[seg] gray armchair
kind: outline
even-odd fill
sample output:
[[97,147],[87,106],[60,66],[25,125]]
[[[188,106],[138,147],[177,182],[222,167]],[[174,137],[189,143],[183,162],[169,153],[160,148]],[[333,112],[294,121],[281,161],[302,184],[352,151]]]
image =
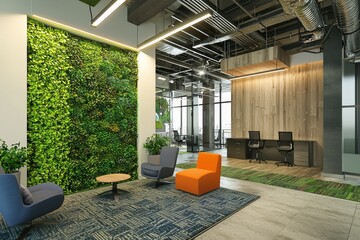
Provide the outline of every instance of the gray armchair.
[[[15,176],[11,174],[5,174],[1,166],[0,169],[0,212],[7,225],[11,227],[22,224],[29,223],[34,219],[58,209],[62,204],[64,200],[64,195],[61,187],[53,183],[45,183],[34,186],[28,188],[32,198],[32,203],[28,205],[24,204],[20,188]],[[30,228],[23,229],[27,232],[31,229]]]
[[161,184],[160,179],[162,179],[173,176],[174,171],[175,169],[179,148],[177,147],[163,147],[160,154],[160,164],[158,165],[153,164],[149,163],[142,163],[141,166],[141,175],[147,178],[153,179],[157,179],[155,186],[156,188]]

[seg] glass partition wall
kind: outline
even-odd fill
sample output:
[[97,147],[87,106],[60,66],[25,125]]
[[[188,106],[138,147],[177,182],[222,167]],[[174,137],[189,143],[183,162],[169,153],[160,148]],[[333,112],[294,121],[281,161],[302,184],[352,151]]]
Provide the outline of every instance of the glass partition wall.
[[[170,114],[170,119],[168,126],[162,134],[170,136],[172,143],[180,146],[182,151],[192,152],[205,151],[211,151],[215,149],[219,149],[225,147],[226,139],[231,136],[231,100],[230,83],[225,83],[217,82],[210,85],[195,83],[188,84],[180,89],[172,89],[171,85],[167,88],[157,87],[157,97],[166,98],[169,104]],[[174,135],[174,131],[178,131],[177,132],[181,141],[178,141]],[[164,129],[157,129],[157,132],[164,131]]]

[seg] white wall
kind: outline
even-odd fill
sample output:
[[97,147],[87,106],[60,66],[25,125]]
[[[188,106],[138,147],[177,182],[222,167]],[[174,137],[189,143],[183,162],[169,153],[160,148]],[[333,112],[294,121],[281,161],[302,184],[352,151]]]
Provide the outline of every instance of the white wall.
[[20,142],[22,146],[26,146],[27,138],[26,130],[27,126],[27,80],[27,57],[26,53],[27,51],[26,36],[27,32],[26,17],[25,15],[11,14],[0,14],[0,99],[0,139],[5,140],[8,145],[18,142]]
[[[38,15],[44,18],[47,18],[54,21],[80,29],[84,31],[117,41],[130,46],[135,47],[137,46],[137,26],[127,22],[127,8],[123,5],[97,27],[92,27],[90,13],[88,5],[77,0],[31,0],[32,4],[30,7],[28,14],[31,15]],[[101,0],[97,6],[93,10],[93,17],[95,17],[100,10],[111,0]]]
[[[26,31],[27,15],[36,15],[103,37],[128,45],[132,47],[136,47],[138,43],[151,36],[155,33],[155,26],[152,24],[147,24],[139,27],[127,22],[127,10],[125,6],[122,6],[100,25],[97,28],[91,27],[89,9],[88,5],[76,0],[0,0],[0,138],[2,138],[10,143],[21,141],[25,146],[27,133],[26,86],[27,78],[26,74],[27,66]],[[138,62],[139,66],[138,93],[138,103],[139,107],[138,112],[138,149],[139,163],[143,162],[147,157],[142,145],[146,138],[155,132],[155,50],[152,48],[143,53],[139,53]],[[94,17],[110,0],[101,0],[99,4],[93,10]]]
[[143,52],[140,52],[138,57],[139,71],[138,94],[138,102],[139,100],[138,109],[138,150],[139,162],[138,175],[141,176],[140,171],[140,167],[141,163],[147,161],[147,151],[142,147],[147,137],[151,136],[155,131],[155,81],[150,81],[151,79],[155,79],[156,72],[155,69],[155,51],[153,48]]

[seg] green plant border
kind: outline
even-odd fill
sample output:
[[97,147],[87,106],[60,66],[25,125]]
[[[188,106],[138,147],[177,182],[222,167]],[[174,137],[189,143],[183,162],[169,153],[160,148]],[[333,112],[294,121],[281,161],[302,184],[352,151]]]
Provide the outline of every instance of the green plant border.
[[[260,183],[281,187],[312,193],[333,197],[355,201],[360,202],[360,186],[355,186],[348,184],[333,182],[329,181],[325,181],[317,179],[300,177],[271,173],[231,167],[226,166],[222,166],[221,176],[243,180]],[[186,169],[197,167],[195,163],[179,163],[176,167]]]

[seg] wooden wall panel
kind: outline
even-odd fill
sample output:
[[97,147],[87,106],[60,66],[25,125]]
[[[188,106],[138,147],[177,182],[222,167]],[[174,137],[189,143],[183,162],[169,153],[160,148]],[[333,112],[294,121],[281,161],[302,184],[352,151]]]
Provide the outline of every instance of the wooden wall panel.
[[262,139],[278,139],[278,131],[292,131],[294,140],[316,140],[314,165],[321,168],[323,156],[323,68],[322,61],[290,67],[288,71],[246,78],[232,81],[232,138],[248,138],[248,130],[260,130]]

